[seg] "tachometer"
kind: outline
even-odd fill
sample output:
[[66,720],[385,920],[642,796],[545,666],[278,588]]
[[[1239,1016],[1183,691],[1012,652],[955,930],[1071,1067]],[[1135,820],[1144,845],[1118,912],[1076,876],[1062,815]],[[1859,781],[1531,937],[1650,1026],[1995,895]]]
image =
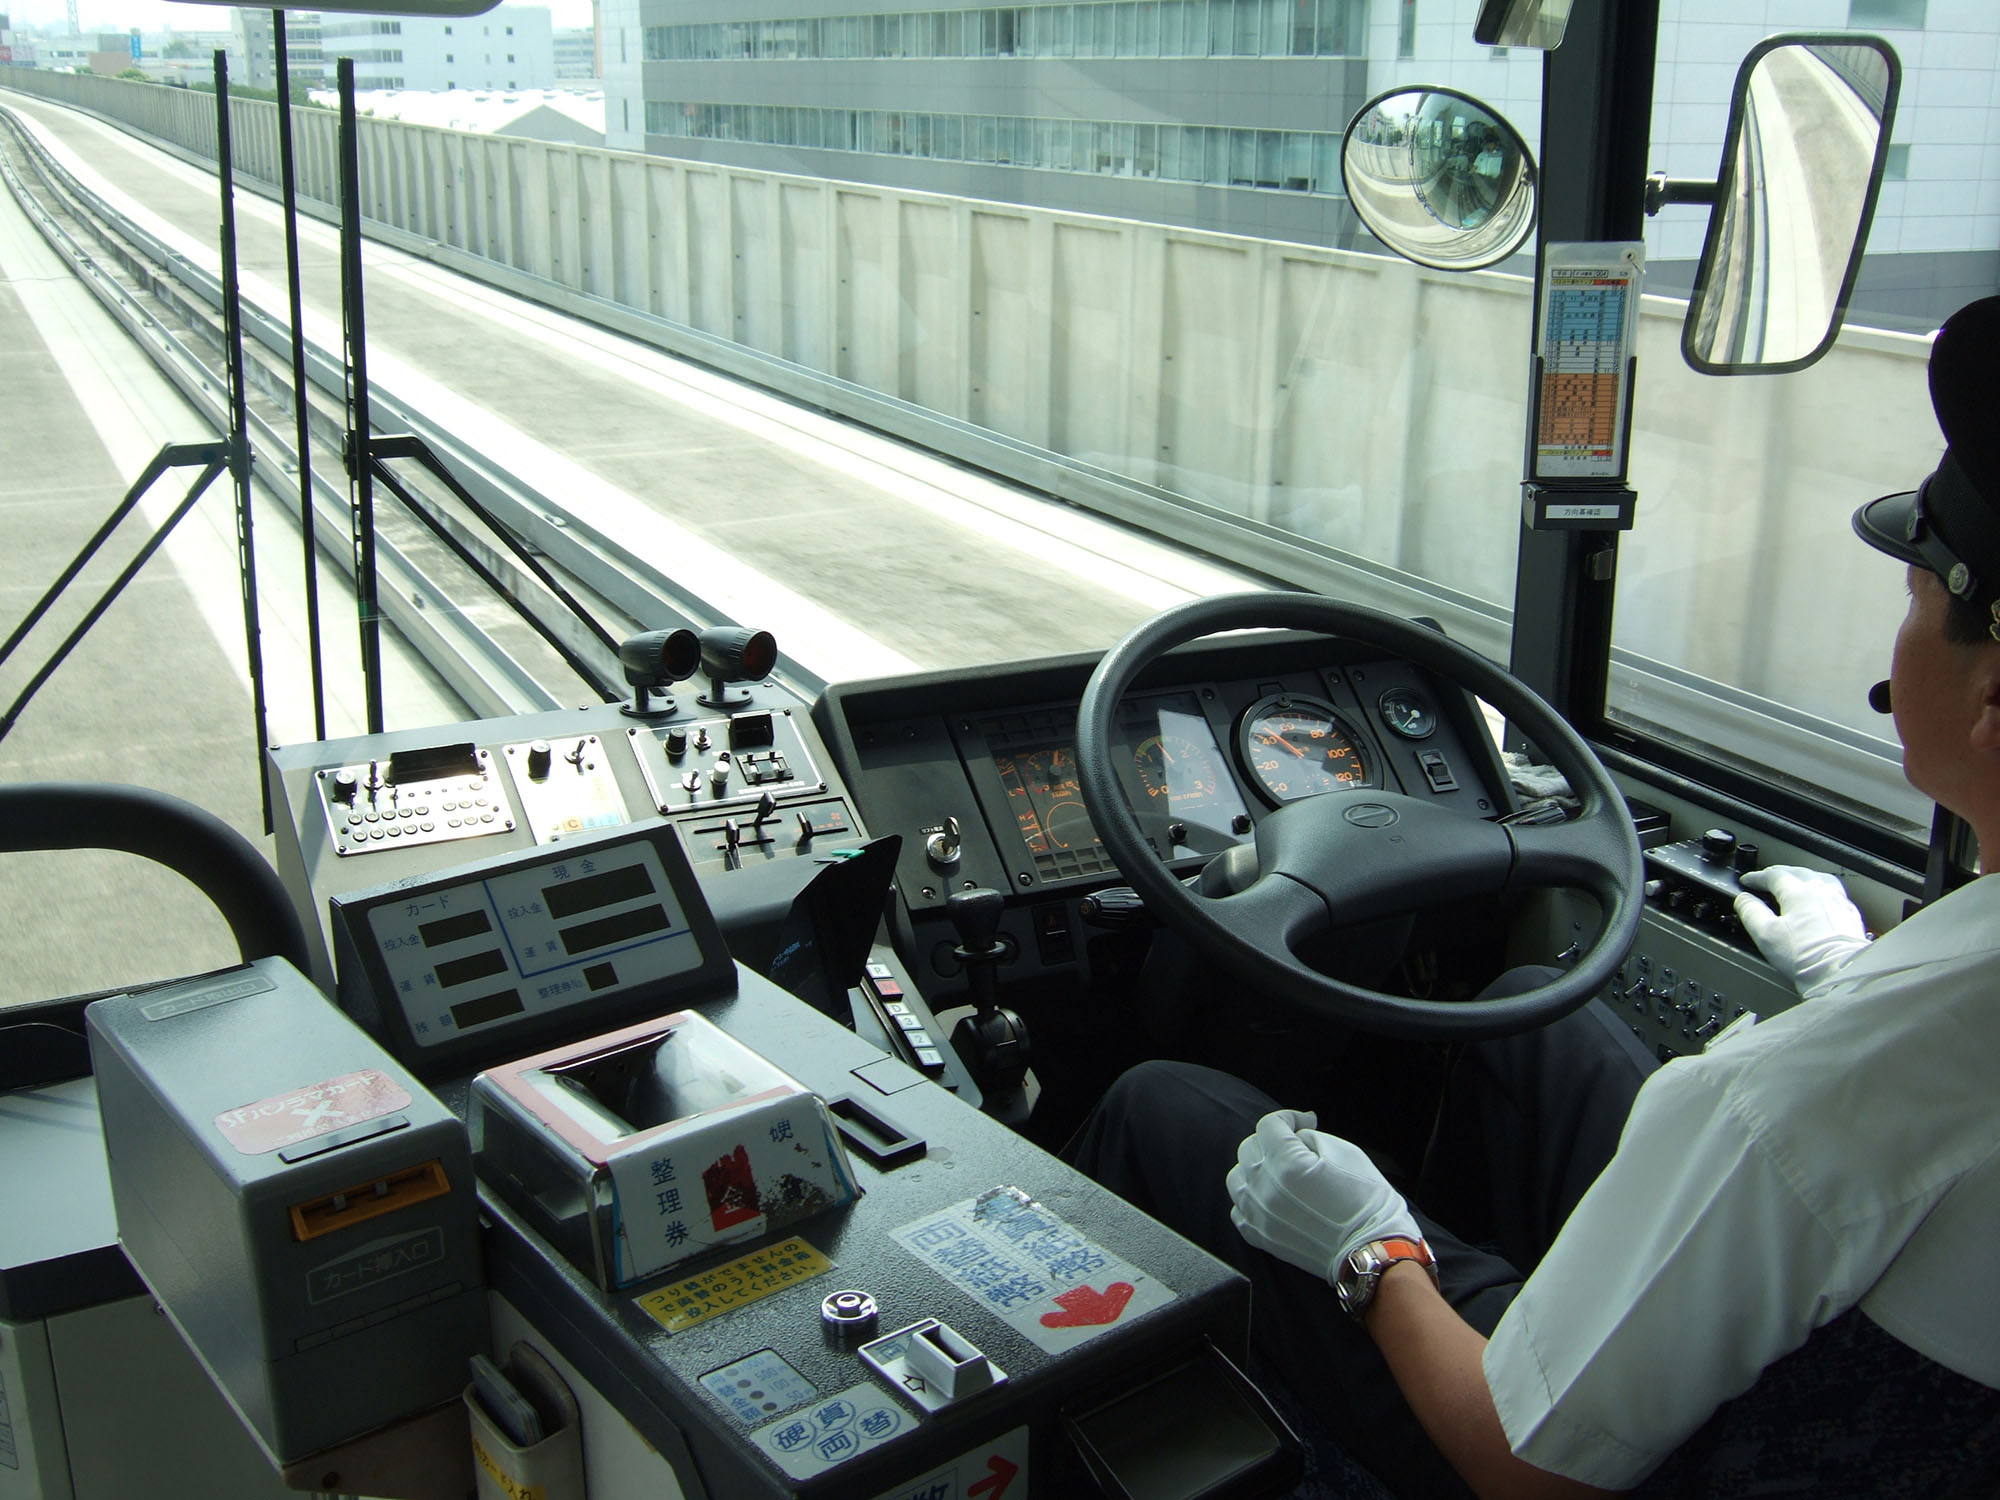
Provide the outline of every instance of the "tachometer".
[[1155,808],[1181,812],[1191,805],[1202,804],[1217,794],[1223,777],[1212,750],[1175,733],[1160,733],[1140,742],[1133,755],[1141,786]]
[[1259,702],[1245,714],[1239,733],[1239,752],[1255,786],[1269,800],[1277,805],[1329,792],[1350,790],[1371,784],[1371,775],[1359,743],[1328,703],[1293,695],[1278,695]]

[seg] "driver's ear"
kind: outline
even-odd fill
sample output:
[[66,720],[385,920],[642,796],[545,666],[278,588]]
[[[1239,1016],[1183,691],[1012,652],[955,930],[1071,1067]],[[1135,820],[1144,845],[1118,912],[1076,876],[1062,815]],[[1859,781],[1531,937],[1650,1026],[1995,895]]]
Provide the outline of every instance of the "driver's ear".
[[1982,753],[2000,755],[2000,647],[1981,647],[1977,680],[1980,706],[1973,723],[1970,735],[1971,748]]

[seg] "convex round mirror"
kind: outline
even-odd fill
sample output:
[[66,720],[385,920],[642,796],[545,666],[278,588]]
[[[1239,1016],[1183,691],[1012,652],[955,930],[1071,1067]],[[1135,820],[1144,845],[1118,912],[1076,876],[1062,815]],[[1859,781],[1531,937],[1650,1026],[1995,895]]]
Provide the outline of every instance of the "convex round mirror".
[[1471,270],[1495,264],[1517,251],[1533,231],[1536,196],[1534,164],[1524,140],[1503,117],[1476,99],[1453,90],[1428,86],[1398,88],[1364,104],[1345,132],[1341,161],[1347,197],[1366,226],[1387,247],[1420,264],[1446,270]]
[[1774,373],[1810,366],[1832,344],[1856,279],[1884,168],[1901,73],[1889,44],[1871,36],[1773,37],[1751,51],[1738,73],[1717,184],[1656,182],[1653,201],[1708,201],[1714,204],[1682,338],[1688,365],[1707,374]]

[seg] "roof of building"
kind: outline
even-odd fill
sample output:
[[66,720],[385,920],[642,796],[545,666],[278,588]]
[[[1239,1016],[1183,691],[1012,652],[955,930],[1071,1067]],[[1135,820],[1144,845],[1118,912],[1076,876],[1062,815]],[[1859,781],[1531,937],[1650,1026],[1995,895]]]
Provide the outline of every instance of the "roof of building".
[[[486,134],[530,135],[538,138],[574,142],[580,126],[601,142],[605,128],[605,102],[602,90],[581,91],[561,89],[455,89],[443,91],[401,90],[358,90],[355,105],[359,114],[426,126]],[[313,101],[338,108],[338,94],[331,90],[313,90]]]

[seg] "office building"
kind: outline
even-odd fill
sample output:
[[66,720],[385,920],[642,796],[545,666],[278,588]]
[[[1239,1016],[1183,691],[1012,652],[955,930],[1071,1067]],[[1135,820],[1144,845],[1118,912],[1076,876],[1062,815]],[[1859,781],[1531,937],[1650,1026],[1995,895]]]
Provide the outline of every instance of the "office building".
[[504,5],[482,15],[455,18],[326,14],[320,24],[325,76],[331,82],[337,57],[352,57],[357,89],[524,89],[552,87],[556,79],[551,13],[545,8]]

